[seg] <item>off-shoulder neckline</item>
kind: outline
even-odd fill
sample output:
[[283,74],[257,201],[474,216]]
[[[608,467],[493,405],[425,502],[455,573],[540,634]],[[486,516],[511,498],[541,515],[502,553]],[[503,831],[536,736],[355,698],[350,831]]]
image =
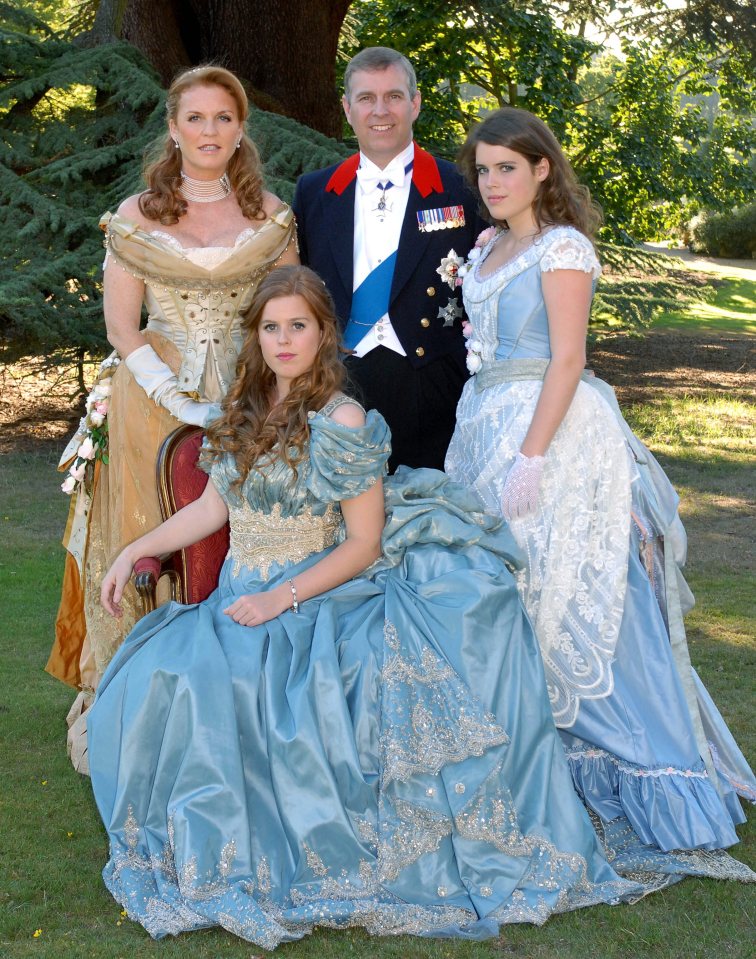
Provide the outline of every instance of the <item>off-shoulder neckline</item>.
[[150,231],[149,235],[170,246],[180,252],[185,254],[200,250],[204,251],[225,250],[234,250],[249,238],[257,234],[260,228],[245,228],[237,236],[233,243],[228,245],[196,246],[183,246],[180,240],[167,232],[158,230]]
[[[367,426],[372,413],[377,412],[373,410],[367,412],[362,405],[355,399],[345,394],[341,394],[328,401],[321,409],[309,411],[307,415],[310,422],[319,418],[337,427],[347,430],[362,430]],[[356,406],[364,413],[366,421],[364,425],[352,427],[334,420],[330,414],[339,407],[346,404],[350,404]]]
[[182,245],[180,240],[167,232],[159,230],[153,231],[146,230],[134,220],[117,212],[110,215],[110,220],[116,218],[133,228],[133,232],[157,241],[164,246],[168,246],[174,251],[178,251],[184,254],[189,251],[226,249],[233,250],[249,239],[258,234],[272,222],[276,222],[281,213],[291,209],[289,205],[282,201],[276,209],[268,215],[264,221],[260,221],[260,227],[247,227],[238,234],[233,244],[226,246],[217,245],[213,246],[186,247]]

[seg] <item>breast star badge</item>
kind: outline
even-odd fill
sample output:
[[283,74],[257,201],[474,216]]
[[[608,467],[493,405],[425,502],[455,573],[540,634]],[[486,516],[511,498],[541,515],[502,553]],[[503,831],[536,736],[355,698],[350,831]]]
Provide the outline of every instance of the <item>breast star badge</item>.
[[445,307],[440,307],[438,311],[437,318],[443,318],[443,327],[452,327],[455,320],[463,315],[463,310],[458,301],[458,297],[450,298]]

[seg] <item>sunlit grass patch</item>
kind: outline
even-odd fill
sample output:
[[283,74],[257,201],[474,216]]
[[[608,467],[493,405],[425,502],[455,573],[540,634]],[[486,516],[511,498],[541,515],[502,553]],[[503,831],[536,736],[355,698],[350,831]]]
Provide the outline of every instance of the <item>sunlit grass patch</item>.
[[753,455],[756,451],[756,406],[736,397],[711,393],[696,396],[672,394],[640,404],[633,404],[624,410],[628,422],[649,446],[671,455],[737,457]]
[[680,332],[700,333],[717,332],[756,334],[756,280],[727,278],[716,282],[716,294],[708,301],[696,302],[683,307],[679,310],[660,312],[654,319],[652,324],[655,329],[670,328]]

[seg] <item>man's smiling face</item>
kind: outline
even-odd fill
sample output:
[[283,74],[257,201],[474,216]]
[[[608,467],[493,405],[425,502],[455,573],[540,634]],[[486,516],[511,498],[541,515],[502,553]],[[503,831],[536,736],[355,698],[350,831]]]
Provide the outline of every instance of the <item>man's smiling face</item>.
[[356,71],[351,79],[349,101],[345,96],[342,101],[347,119],[356,134],[361,151],[381,169],[408,146],[412,138],[412,126],[420,111],[420,93],[410,96],[407,77],[401,66],[393,64],[383,70],[373,71]]

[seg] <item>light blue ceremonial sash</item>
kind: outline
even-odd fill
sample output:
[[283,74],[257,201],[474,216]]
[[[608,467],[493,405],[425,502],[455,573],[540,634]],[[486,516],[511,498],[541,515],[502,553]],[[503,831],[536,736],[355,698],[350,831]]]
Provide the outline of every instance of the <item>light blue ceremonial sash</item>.
[[398,251],[394,252],[368,274],[353,294],[349,320],[344,333],[344,346],[349,349],[353,349],[375,324],[388,310],[391,287]]

